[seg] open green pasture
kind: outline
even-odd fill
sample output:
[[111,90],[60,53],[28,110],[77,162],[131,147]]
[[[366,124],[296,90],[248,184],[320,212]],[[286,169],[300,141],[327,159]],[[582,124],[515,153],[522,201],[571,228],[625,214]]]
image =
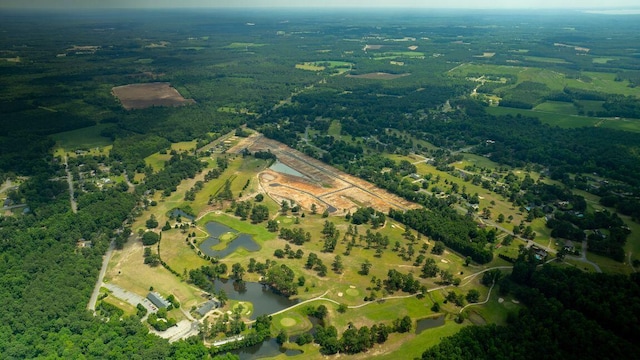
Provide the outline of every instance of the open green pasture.
[[169,161],[171,157],[172,156],[168,153],[163,154],[157,153],[155,153],[145,158],[145,164],[149,166],[153,169],[154,172],[157,172],[163,169],[165,165],[165,162]]
[[[191,249],[189,245],[186,244],[187,233],[179,229],[171,229],[173,230],[163,231],[160,246],[160,251],[162,259],[173,269],[182,274],[185,269],[188,271],[209,264],[209,262],[196,255],[197,249],[195,250]],[[195,240],[199,243],[208,237],[207,236],[198,236]]]
[[377,60],[391,60],[399,58],[424,58],[425,54],[421,52],[411,51],[400,51],[396,52],[386,52],[380,53],[375,55],[374,59]]
[[531,110],[502,107],[488,107],[487,112],[493,115],[501,116],[502,115],[512,115],[514,116],[520,114],[523,116],[536,117],[542,122],[553,126],[557,126],[563,128],[587,127],[594,126],[602,120],[596,118],[584,116],[569,115]]
[[577,110],[573,103],[554,101],[546,101],[533,108],[533,111],[543,112],[547,112],[560,114],[571,115],[577,115]]
[[104,147],[112,144],[111,139],[101,136],[100,133],[106,127],[103,125],[96,125],[88,127],[64,132],[51,135],[56,144],[57,147],[62,148],[67,151],[71,151],[80,149],[85,150],[93,149],[97,147]]
[[605,101],[589,100],[576,100],[575,102],[582,107],[583,111],[586,113],[590,112],[596,113],[600,111],[604,111],[603,105]]
[[621,59],[617,57],[593,57],[591,61],[595,64],[605,64],[611,61],[617,60]]
[[576,88],[578,89],[608,93],[635,96],[640,96],[640,89],[629,87],[629,81],[615,81],[616,73],[592,72],[582,72],[578,78],[566,77],[563,73],[549,69],[534,67],[510,66],[500,65],[467,63],[458,66],[452,69],[447,73],[451,76],[460,77],[465,77],[481,75],[516,75],[519,83],[526,81],[536,82],[544,84],[554,91],[561,91],[566,87]]
[[601,121],[597,126],[614,129],[632,132],[640,132],[640,119],[613,118],[606,118]]
[[526,56],[523,58],[527,61],[528,61],[557,64],[565,64],[569,63],[565,60],[560,58],[545,57],[531,56]]
[[223,48],[228,49],[245,49],[251,47],[261,47],[267,45],[267,44],[258,43],[246,42],[233,42]]

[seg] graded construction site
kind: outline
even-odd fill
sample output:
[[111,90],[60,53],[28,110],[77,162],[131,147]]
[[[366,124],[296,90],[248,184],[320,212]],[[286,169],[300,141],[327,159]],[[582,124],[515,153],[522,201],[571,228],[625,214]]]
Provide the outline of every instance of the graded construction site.
[[279,162],[301,174],[302,176],[293,175],[268,169],[258,174],[261,189],[277,202],[284,200],[291,200],[305,209],[309,210],[314,203],[318,212],[329,211],[329,213],[342,215],[348,212],[353,212],[360,207],[371,207],[379,211],[386,212],[391,208],[403,210],[420,207],[379,188],[368,182],[345,173],[274,140],[268,139],[261,135],[252,135],[230,150],[238,152],[245,148],[252,152],[261,151],[269,151],[275,155]]

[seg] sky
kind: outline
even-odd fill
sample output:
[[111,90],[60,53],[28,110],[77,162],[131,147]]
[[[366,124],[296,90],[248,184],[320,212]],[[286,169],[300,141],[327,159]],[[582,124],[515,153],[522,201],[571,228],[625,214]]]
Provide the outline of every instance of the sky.
[[44,9],[113,8],[133,8],[218,7],[266,7],[270,8],[281,7],[311,8],[350,7],[373,8],[389,7],[404,8],[439,8],[496,9],[543,9],[574,8],[581,9],[596,8],[601,9],[624,8],[636,8],[640,7],[638,0],[496,0],[489,1],[469,0],[449,0],[445,1],[437,0],[324,0],[316,1],[294,0],[0,0],[0,8],[40,8]]

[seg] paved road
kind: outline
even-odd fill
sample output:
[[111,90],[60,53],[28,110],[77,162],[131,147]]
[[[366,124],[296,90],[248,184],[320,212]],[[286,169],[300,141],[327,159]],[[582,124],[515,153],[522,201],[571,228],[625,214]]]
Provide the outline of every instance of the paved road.
[[596,272],[601,273],[602,273],[602,271],[598,264],[595,263],[587,259],[586,254],[587,256],[587,252],[588,244],[586,240],[582,242],[581,256],[580,257],[567,255],[566,258],[586,263],[594,267]]
[[91,296],[87,307],[88,310],[95,311],[96,302],[99,295],[100,289],[103,284],[103,279],[105,274],[112,254],[115,247],[113,240],[108,249],[103,258],[102,266]]
[[167,339],[170,343],[193,336],[199,335],[200,331],[199,322],[197,321],[182,320],[175,325],[176,326],[171,327],[164,331],[157,331],[151,328],[150,332],[162,338]]

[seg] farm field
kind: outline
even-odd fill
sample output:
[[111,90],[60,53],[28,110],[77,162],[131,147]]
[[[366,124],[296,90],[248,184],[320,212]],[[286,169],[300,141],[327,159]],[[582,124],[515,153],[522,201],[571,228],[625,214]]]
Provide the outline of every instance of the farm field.
[[133,84],[115,87],[111,90],[118,99],[126,110],[137,109],[142,109],[154,106],[179,106],[194,103],[193,99],[186,99],[181,96],[175,88],[171,87],[169,83],[159,83]]

